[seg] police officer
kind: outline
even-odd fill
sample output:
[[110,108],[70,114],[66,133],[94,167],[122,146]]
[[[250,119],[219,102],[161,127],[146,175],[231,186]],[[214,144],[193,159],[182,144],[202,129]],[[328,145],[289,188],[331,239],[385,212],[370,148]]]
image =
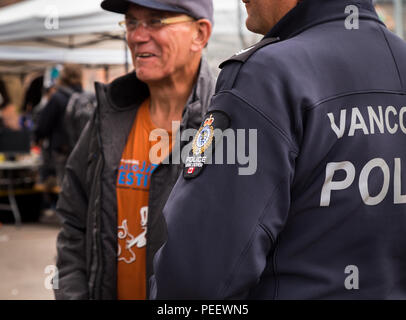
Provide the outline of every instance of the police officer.
[[[406,123],[406,43],[387,30],[378,17],[370,0],[244,0],[248,14],[247,25],[249,30],[266,35],[260,43],[223,63],[212,105],[194,142],[190,158],[196,158],[215,144],[214,154],[222,152],[212,135],[216,129],[245,132],[245,152],[255,141],[257,146],[256,167],[252,172],[242,171],[238,162],[234,165],[207,164],[207,159],[191,160],[172,192],[164,210],[168,229],[168,240],[155,257],[155,278],[152,282],[154,298],[223,299],[406,299],[406,239],[404,232],[406,221],[406,150],[405,145]],[[249,129],[256,129],[256,139],[249,139]],[[239,137],[236,133],[237,156]]]

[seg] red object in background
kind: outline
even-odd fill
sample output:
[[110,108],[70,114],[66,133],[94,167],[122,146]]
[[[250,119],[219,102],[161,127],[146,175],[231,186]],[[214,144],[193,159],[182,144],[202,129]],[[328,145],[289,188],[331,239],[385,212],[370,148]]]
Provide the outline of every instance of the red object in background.
[[41,148],[38,146],[35,146],[31,147],[31,153],[36,155],[40,155],[41,153]]

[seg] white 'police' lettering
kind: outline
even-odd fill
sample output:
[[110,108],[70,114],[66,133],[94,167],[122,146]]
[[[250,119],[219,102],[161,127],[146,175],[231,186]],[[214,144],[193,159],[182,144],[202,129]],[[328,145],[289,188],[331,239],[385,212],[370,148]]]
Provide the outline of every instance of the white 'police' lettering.
[[[391,174],[390,169],[386,161],[381,158],[376,158],[367,162],[361,170],[359,177],[358,186],[361,198],[365,205],[374,206],[382,202],[387,196],[390,186]],[[342,162],[336,162],[328,163],[326,167],[326,174],[324,183],[321,191],[320,206],[322,207],[326,207],[330,206],[332,191],[341,191],[349,188],[354,182],[356,175],[356,170],[354,165],[349,161],[344,161]],[[406,194],[402,194],[402,190],[401,158],[394,158],[393,187],[394,195],[393,204],[406,204]],[[379,194],[372,196],[368,188],[368,181],[372,171],[375,168],[382,171],[383,175],[383,182]],[[345,178],[340,181],[334,181],[334,174],[341,170],[345,172]]]
[[[320,206],[329,206],[330,204],[331,192],[334,190],[343,190],[348,188],[353,182],[355,178],[355,168],[353,164],[347,160],[343,162],[338,162],[328,163],[326,167],[326,178],[324,184],[322,188]],[[340,170],[344,170],[346,173],[346,178],[341,181],[333,181],[334,173]]]
[[[359,132],[365,135],[374,134],[383,134],[386,132],[393,135],[399,132],[406,134],[406,123],[405,119],[406,107],[402,107],[399,111],[393,106],[388,106],[383,110],[382,106],[375,107],[369,106],[367,107],[368,117],[366,120],[358,107],[351,108],[351,116],[347,134],[349,137],[353,137]],[[345,135],[347,127],[346,124],[348,113],[346,109],[342,109],[339,116],[335,117],[334,113],[328,113],[327,115],[330,121],[331,128],[339,140]]]
[[[359,188],[360,192],[363,202],[367,205],[373,206],[378,204],[382,202],[386,196],[389,189],[390,175],[390,170],[387,164],[384,160],[380,158],[376,158],[369,161],[363,168],[360,175],[359,182]],[[384,180],[382,188],[379,194],[375,197],[371,196],[368,187],[368,179],[371,172],[375,168],[380,168],[384,175]]]

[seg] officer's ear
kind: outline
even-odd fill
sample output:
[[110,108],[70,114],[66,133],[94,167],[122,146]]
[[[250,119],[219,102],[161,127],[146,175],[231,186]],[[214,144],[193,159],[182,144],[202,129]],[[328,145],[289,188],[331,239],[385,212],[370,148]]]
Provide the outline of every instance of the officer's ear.
[[198,52],[204,49],[208,42],[211,35],[212,29],[212,25],[210,21],[206,19],[200,19],[195,22],[195,33],[192,40],[191,50],[194,52]]

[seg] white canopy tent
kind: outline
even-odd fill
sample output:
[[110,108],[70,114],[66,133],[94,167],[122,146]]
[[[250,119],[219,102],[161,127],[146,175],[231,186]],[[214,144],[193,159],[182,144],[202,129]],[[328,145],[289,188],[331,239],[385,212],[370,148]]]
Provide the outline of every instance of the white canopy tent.
[[129,56],[124,40],[124,33],[118,25],[122,16],[102,10],[100,6],[100,0],[28,0],[0,9],[0,71],[10,72],[14,71],[19,72],[32,68],[37,68],[47,64],[69,62],[92,66],[123,65],[128,62]]
[[[124,17],[118,14],[107,12],[100,8],[101,0],[26,0],[20,3],[0,9],[0,72],[6,70],[26,70],[27,66],[38,68],[47,63],[71,62],[92,65],[125,65],[131,59],[124,41],[124,32],[117,24]],[[214,0],[214,16],[215,24],[207,52],[211,66],[215,72],[219,63],[244,47],[256,42],[259,38],[248,32],[244,27],[245,11],[243,4],[240,0]]]
[[[0,77],[8,77],[7,83],[15,82],[15,104],[19,105],[20,88],[18,84],[27,74],[31,74],[35,71],[42,73],[50,67],[56,64],[69,62],[82,64],[87,67],[104,68],[104,76],[106,80],[115,72],[108,72],[111,67],[117,66],[116,71],[127,65],[131,65],[131,58],[124,39],[124,31],[118,26],[118,22],[123,19],[122,15],[108,12],[101,9],[100,4],[102,0],[26,0],[19,3],[5,7],[0,9]],[[245,12],[241,0],[214,0],[214,16],[215,24],[206,54],[211,67],[215,74],[219,73],[218,65],[239,50],[260,39],[249,32],[244,28]],[[94,81],[90,77],[89,82]]]

